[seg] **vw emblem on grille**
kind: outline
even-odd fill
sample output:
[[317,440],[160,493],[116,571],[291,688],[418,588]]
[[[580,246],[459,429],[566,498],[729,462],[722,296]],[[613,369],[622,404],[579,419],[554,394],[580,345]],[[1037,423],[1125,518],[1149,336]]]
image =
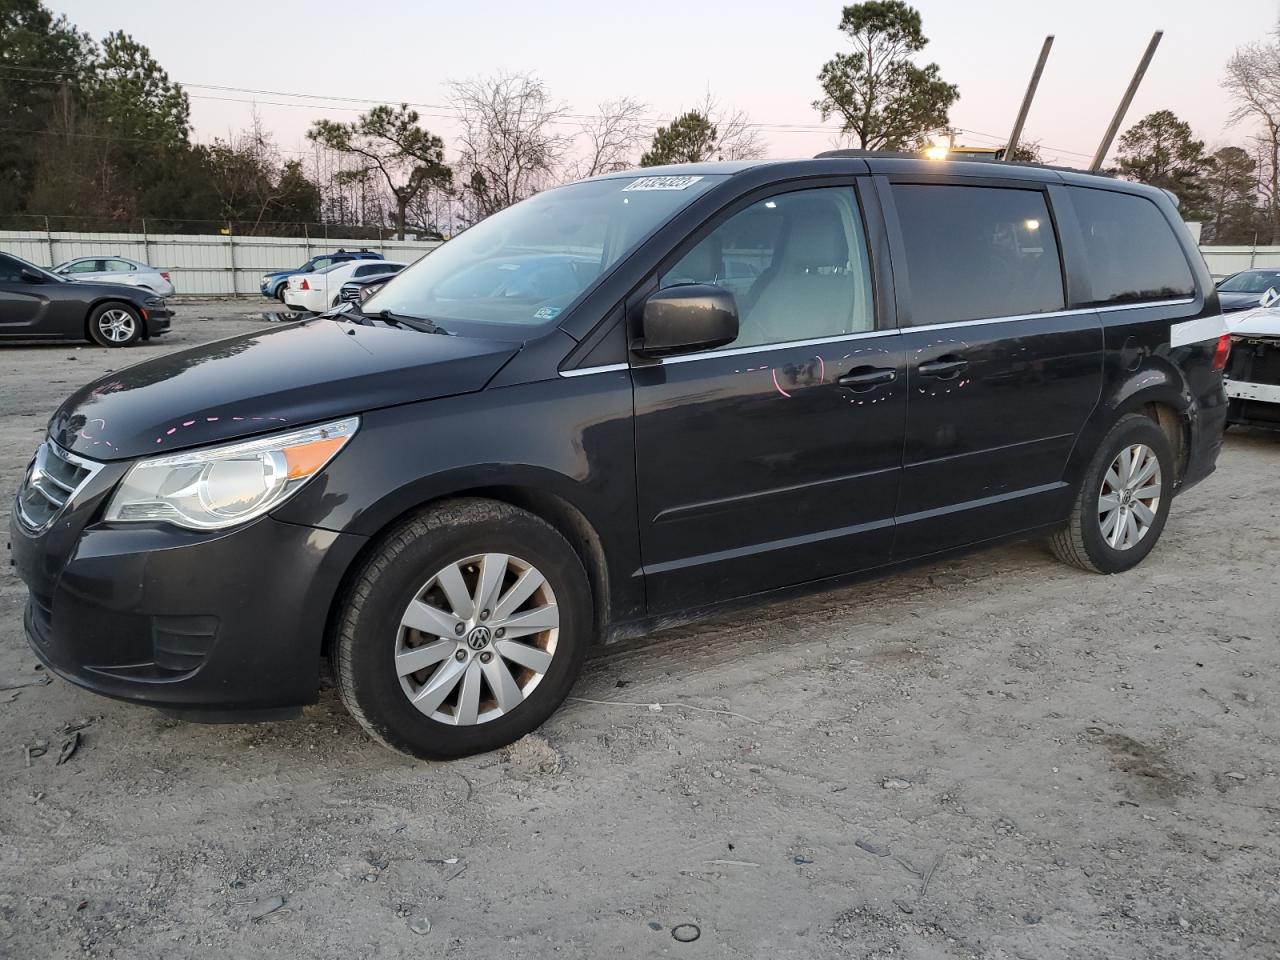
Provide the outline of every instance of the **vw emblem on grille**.
[[477,626],[467,635],[467,643],[470,648],[477,651],[482,649],[489,644],[491,637],[489,628],[485,626]]

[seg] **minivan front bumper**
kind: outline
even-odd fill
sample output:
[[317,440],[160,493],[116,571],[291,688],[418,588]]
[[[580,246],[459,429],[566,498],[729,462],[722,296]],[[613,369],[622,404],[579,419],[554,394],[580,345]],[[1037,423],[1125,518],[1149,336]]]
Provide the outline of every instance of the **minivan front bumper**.
[[23,621],[30,645],[38,658],[56,674],[95,693],[157,707],[191,720],[236,722],[292,715],[318,697],[320,651],[331,606],[346,569],[366,539],[292,524],[265,517],[239,528],[214,534],[193,533],[164,525],[109,526],[90,523],[70,537],[65,526],[78,518],[64,516],[45,534],[31,534],[16,518],[10,520],[11,561],[30,592]]

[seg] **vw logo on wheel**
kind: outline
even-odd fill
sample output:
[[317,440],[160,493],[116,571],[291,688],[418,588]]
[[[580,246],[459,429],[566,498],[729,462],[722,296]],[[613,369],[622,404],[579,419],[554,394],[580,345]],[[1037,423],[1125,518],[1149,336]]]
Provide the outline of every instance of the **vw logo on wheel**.
[[467,644],[473,650],[481,650],[489,644],[491,637],[489,628],[485,626],[477,626],[467,635]]

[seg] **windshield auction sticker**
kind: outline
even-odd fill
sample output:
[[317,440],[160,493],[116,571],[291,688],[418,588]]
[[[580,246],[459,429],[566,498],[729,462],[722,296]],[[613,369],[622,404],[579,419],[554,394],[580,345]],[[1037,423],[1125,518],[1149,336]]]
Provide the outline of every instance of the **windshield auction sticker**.
[[662,176],[642,177],[625,186],[622,191],[683,190],[704,178],[699,175],[677,175],[675,176]]

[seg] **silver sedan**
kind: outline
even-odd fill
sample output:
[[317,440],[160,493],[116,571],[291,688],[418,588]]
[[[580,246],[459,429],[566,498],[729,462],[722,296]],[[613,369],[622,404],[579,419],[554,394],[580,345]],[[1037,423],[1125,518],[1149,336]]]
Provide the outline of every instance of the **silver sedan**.
[[53,268],[53,272],[72,280],[116,283],[145,288],[162,297],[172,296],[176,291],[168,272],[141,262],[118,256],[110,257],[86,257],[73,259]]

